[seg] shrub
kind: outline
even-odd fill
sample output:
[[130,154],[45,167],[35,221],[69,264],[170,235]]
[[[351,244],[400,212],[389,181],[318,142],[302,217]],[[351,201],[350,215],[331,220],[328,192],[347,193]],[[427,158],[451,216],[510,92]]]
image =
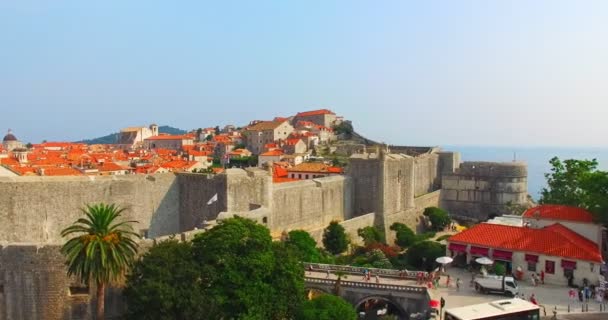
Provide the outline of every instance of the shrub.
[[436,207],[429,207],[424,210],[423,215],[428,217],[432,225],[433,230],[439,231],[442,230],[450,224],[451,220],[447,211]]
[[391,258],[398,256],[398,248],[392,247],[382,243],[374,243],[370,245],[365,247],[366,252],[367,251],[371,251],[377,249],[381,251],[385,254],[386,257]]
[[436,235],[436,233],[434,232],[426,232],[417,236],[417,241],[423,241],[425,240],[434,238]]
[[374,226],[366,226],[368,227],[361,228],[357,230],[357,234],[363,239],[365,246],[368,246],[375,243],[383,243],[384,241],[384,233],[380,230]]
[[417,237],[415,233],[411,229],[405,225],[401,223],[395,223],[389,228],[396,232],[396,238],[395,243],[402,248],[406,248],[412,245],[417,241]]
[[495,263],[494,268],[494,273],[497,275],[502,276],[506,274],[506,267],[501,263]]
[[302,230],[293,230],[289,232],[286,242],[287,245],[293,248],[300,261],[313,263],[320,262],[322,256],[316,246],[316,242],[306,231]]
[[408,249],[404,256],[406,263],[418,269],[423,269],[429,271],[433,270],[436,264],[435,260],[445,254],[445,246],[440,244],[436,242],[428,241],[423,241],[415,244]]
[[345,232],[344,227],[340,225],[337,221],[332,221],[328,227],[324,230],[323,239],[323,243],[326,249],[330,252],[335,255],[345,252],[350,242]]

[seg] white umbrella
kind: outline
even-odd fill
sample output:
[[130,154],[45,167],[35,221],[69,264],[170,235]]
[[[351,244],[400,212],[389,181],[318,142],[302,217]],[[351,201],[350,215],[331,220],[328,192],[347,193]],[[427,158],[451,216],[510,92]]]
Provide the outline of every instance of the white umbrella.
[[478,263],[484,265],[489,265],[493,264],[493,260],[490,259],[486,257],[481,257],[474,260]]
[[437,263],[443,264],[447,264],[452,262],[453,260],[452,258],[447,256],[442,256],[444,257],[438,257],[436,260]]

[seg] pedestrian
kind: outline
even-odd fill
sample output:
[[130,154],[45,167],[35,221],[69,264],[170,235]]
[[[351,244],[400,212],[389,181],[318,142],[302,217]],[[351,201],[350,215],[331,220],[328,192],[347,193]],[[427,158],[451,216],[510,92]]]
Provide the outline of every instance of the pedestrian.
[[378,274],[375,275],[376,283],[380,283],[380,279]]
[[536,299],[534,294],[531,294],[530,298],[530,302],[536,305],[538,305],[538,301]]
[[446,280],[446,288],[449,288],[450,286],[450,282],[451,278],[449,274],[448,273]]
[[457,278],[456,283],[457,291],[459,291],[461,284],[462,280],[461,282],[460,278]]
[[531,284],[534,286],[536,286],[536,282],[535,275],[534,272],[531,276]]
[[545,285],[544,284],[545,274],[544,270],[541,270],[540,276],[541,284]]
[[589,300],[591,297],[591,291],[589,287],[590,286],[585,286],[584,289],[584,293],[585,301],[589,301]]
[[572,288],[570,288],[568,292],[569,300],[571,301],[575,301],[576,299],[576,291]]
[[329,269],[326,269],[326,278],[329,278],[330,277],[330,273]]
[[363,272],[363,279],[361,280],[365,280],[363,281],[367,280],[367,269],[364,269]]
[[580,302],[583,302],[584,296],[584,290],[582,287],[581,289],[576,291],[578,291],[578,297]]

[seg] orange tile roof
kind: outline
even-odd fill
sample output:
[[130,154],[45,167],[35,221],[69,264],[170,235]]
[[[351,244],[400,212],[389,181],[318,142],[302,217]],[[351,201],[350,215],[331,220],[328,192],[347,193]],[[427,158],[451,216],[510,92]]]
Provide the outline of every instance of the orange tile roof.
[[117,171],[121,171],[128,170],[131,168],[127,168],[117,164],[113,162],[105,162],[102,164],[98,165],[98,170],[104,172]]
[[301,112],[296,115],[299,117],[312,116],[319,115],[330,114],[335,115],[335,113],[327,109],[321,109],[317,110],[309,111],[305,112]]
[[265,152],[259,155],[262,156],[279,156],[283,155],[283,151],[281,150],[274,150],[266,152]]
[[280,166],[275,165],[274,167],[273,165],[273,177],[278,178],[283,178],[288,176],[288,170]]
[[288,145],[292,146],[297,144],[297,143],[302,140],[298,138],[290,138],[292,139],[287,139],[285,140],[285,144]]
[[174,160],[165,163],[161,165],[161,167],[169,169],[186,169],[191,167],[198,163],[197,162],[197,161]]
[[541,229],[482,223],[472,227],[449,238],[447,242],[453,242],[514,251],[536,253],[573,259],[600,262],[602,261],[602,256],[597,245],[591,241],[558,223],[552,225]]
[[289,120],[289,118],[283,117],[275,117],[273,120],[273,121],[278,122],[284,122],[288,120]]
[[223,168],[219,168],[215,167],[213,168],[212,169],[213,173],[217,174],[222,173],[226,170]]
[[538,217],[540,219],[545,219],[589,223],[593,223],[594,219],[592,214],[584,209],[576,207],[560,205],[542,205],[528,209],[524,212],[523,217],[533,219]]
[[47,167],[49,168],[44,168],[44,176],[78,176],[83,175],[81,172],[73,168],[69,167],[59,168],[61,167],[52,168],[54,167]]

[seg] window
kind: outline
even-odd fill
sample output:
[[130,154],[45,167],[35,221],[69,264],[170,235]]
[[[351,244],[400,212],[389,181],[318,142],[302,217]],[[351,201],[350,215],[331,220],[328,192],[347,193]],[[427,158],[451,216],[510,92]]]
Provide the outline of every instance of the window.
[[267,217],[263,217],[263,220],[262,220],[264,224],[267,224]]
[[537,270],[537,266],[536,268],[537,263],[535,262],[527,261],[527,266],[528,264],[527,270],[531,272],[536,272]]
[[69,292],[70,296],[79,295],[88,295],[89,293],[89,287],[87,286],[70,286],[69,288]]
[[309,179],[309,175],[307,174],[305,177],[305,179]]
[[555,263],[556,262],[547,260],[546,262],[545,260],[545,272],[548,274],[554,274],[555,272]]
[[302,174],[298,174],[298,179],[302,179]]

